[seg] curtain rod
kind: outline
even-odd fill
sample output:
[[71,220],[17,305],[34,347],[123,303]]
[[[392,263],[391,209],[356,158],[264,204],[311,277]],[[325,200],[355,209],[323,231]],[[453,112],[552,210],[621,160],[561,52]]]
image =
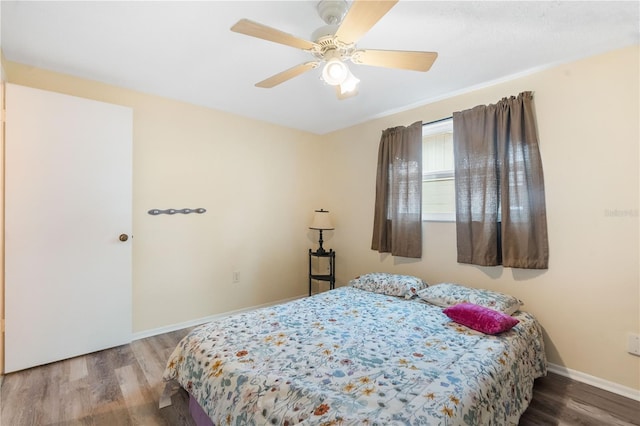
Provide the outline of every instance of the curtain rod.
[[434,124],[437,123],[448,120],[452,119],[452,116],[448,117],[432,121],[427,123],[423,123],[423,126],[428,125]]

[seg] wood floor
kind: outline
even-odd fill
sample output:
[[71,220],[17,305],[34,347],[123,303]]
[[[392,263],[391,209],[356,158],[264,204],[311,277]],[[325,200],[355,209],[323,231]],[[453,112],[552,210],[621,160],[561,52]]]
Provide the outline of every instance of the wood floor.
[[[194,426],[188,411],[188,399],[185,391],[179,390],[173,393],[170,406],[160,409],[159,404],[164,388],[161,378],[167,358],[180,339],[186,334],[187,329],[135,341],[131,344],[11,374],[5,376],[0,389],[0,426],[70,426],[80,425],[101,426],[156,425],[179,426]],[[585,426],[624,425],[640,425],[640,403],[554,374],[536,381],[533,400],[520,422],[521,426],[542,425],[581,425]]]
[[604,390],[551,373],[546,377],[537,379],[534,388],[534,395],[529,407],[520,420],[520,426],[545,425],[572,425],[593,426],[626,425],[640,425],[640,402],[620,396]]

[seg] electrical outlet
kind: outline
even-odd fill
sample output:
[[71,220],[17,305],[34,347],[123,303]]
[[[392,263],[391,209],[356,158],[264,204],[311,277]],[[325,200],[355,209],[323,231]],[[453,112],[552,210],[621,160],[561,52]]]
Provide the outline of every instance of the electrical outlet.
[[629,333],[628,336],[628,349],[627,347],[628,352],[634,355],[640,356],[640,335],[631,333]]
[[235,283],[239,283],[240,281],[240,272],[238,271],[234,271],[233,273],[232,282]]

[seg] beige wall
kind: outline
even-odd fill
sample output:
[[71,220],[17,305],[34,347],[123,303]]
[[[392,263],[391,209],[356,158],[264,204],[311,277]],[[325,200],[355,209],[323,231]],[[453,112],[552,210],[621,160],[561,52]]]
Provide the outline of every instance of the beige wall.
[[[627,332],[640,333],[639,256],[639,93],[638,50],[637,46],[554,68],[369,122],[328,135],[324,143],[331,156],[330,184],[326,188],[329,203],[335,214],[336,228],[331,244],[338,252],[338,284],[345,284],[351,277],[367,272],[380,271],[416,274],[431,283],[452,282],[504,291],[515,295],[526,302],[525,308],[536,315],[544,327],[549,362],[634,389],[640,389],[640,358],[627,353]],[[545,176],[550,254],[550,265],[547,271],[520,270],[500,267],[478,267],[456,263],[455,223],[423,223],[423,258],[417,261],[382,255],[370,250],[377,152],[381,131],[389,127],[409,124],[417,120],[427,122],[450,116],[453,112],[496,101],[526,90],[533,90]],[[612,217],[608,211],[631,211],[632,216]]]
[[[5,68],[9,82],[133,107],[133,328],[138,332],[193,320],[215,314],[303,295],[306,291],[306,252],[313,242],[313,235],[307,228],[313,213],[321,201],[312,190],[318,186],[314,162],[307,161],[318,156],[318,136],[233,115],[25,66],[6,61]],[[201,208],[207,208],[206,214],[150,216],[147,211],[153,208]],[[240,271],[240,283],[232,284],[233,271]]]
[[[3,253],[4,247],[4,226],[0,226],[0,319],[4,319],[4,257]],[[0,188],[4,188],[4,161],[3,157],[4,153],[4,121],[0,119]],[[4,87],[5,81],[4,64],[3,66],[4,58],[0,48],[0,112],[4,110]],[[4,372],[4,328],[0,333],[0,374]],[[0,224],[4,224],[4,197],[0,197]]]
[[[4,195],[0,199],[0,222],[3,226],[0,226],[0,311],[0,319],[4,320],[4,224]],[[4,188],[4,120],[0,119],[0,188]],[[4,56],[2,52],[2,44],[0,38],[0,112],[4,110],[4,84],[5,80],[4,61]],[[0,374],[2,374],[4,371],[4,328],[0,332]],[[2,380],[2,376],[0,375],[0,384]],[[0,19],[1,24],[1,16]]]
[[[639,163],[638,46],[566,65],[372,121],[328,135],[317,136],[219,112],[7,62],[7,81],[130,106],[134,108],[134,331],[143,331],[306,293],[306,251],[318,237],[306,229],[314,208],[331,209],[337,230],[325,233],[325,246],[337,249],[338,284],[345,284],[353,276],[373,270],[417,274],[432,283],[448,281],[505,291],[523,299],[545,328],[548,356],[552,363],[634,389],[640,389],[640,359],[625,352],[627,332],[639,333],[638,167]],[[452,112],[495,101],[524,90],[534,90],[546,183],[550,246],[550,268],[546,272],[458,265],[455,260],[455,226],[451,223],[425,223],[423,260],[396,259],[370,251],[376,156],[381,131],[388,127],[448,117]],[[205,207],[209,211],[203,216],[149,216],[149,208]],[[606,212],[634,210],[635,216],[613,217]],[[230,284],[233,270],[241,271],[241,284]]]

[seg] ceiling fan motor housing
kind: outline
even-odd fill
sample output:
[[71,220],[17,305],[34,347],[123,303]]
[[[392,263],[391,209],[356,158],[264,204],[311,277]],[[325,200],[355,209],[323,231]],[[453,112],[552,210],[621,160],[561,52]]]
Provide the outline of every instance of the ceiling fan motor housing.
[[336,38],[335,34],[339,27],[338,25],[326,25],[316,30],[312,35],[312,39],[316,45],[310,52],[317,58],[323,62],[335,57],[341,60],[349,60],[355,52],[355,45],[351,44],[347,45]]
[[311,40],[318,44],[326,43],[325,39],[333,39],[340,25],[334,25],[330,24],[321,27],[317,29],[313,32],[311,36]]

